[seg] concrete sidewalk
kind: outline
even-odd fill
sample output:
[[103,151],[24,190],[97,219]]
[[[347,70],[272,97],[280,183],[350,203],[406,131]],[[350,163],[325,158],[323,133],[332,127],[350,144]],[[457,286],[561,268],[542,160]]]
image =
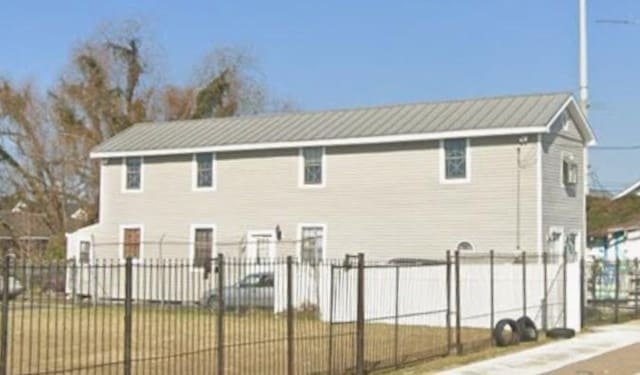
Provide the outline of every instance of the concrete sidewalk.
[[445,371],[439,374],[516,374],[542,374],[622,348],[640,342],[640,322],[610,326],[606,326],[595,328],[593,333],[585,333],[569,340],[562,340],[535,348],[479,362]]

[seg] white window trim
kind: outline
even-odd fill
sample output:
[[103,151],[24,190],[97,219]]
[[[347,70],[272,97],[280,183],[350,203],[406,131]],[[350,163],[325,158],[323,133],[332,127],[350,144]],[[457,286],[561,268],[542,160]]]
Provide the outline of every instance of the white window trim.
[[[573,153],[565,151],[561,151],[560,170],[560,186],[564,188],[567,187],[577,186],[579,182],[579,181],[574,185],[568,185],[564,183],[563,166],[565,159],[569,160],[577,165],[577,162]],[[575,177],[578,178],[578,176]]]
[[461,179],[446,179],[446,168],[445,145],[445,139],[441,139],[439,142],[440,166],[440,184],[458,184],[469,183],[471,180],[471,153],[470,138],[464,138],[466,143],[465,157],[466,171],[466,177]]
[[125,229],[140,229],[140,246],[139,257],[132,259],[133,263],[137,263],[144,259],[144,226],[141,224],[121,224],[119,227],[119,249],[118,253],[119,259],[123,262],[127,261],[124,255],[124,240],[125,242],[124,233]]
[[298,261],[302,261],[301,257],[302,245],[302,229],[305,227],[321,227],[323,231],[321,261],[325,261],[326,257],[327,249],[327,224],[321,223],[299,223],[297,226],[297,249],[296,254]]
[[215,258],[217,255],[217,228],[215,224],[191,224],[189,238],[190,238],[188,251],[189,257],[189,263],[191,272],[201,272],[205,271],[202,268],[194,267],[193,262],[195,258],[195,229],[212,229],[212,251],[211,258]]
[[326,149],[326,147],[319,147],[322,151],[322,180],[320,184],[305,184],[304,179],[304,158],[303,149],[308,148],[317,148],[315,147],[301,147],[299,149],[298,183],[298,187],[303,188],[315,189],[319,188],[323,188],[326,186],[327,174]]
[[194,153],[192,157],[192,190],[199,192],[209,192],[216,191],[217,183],[216,152],[210,152],[212,160],[212,187],[197,187],[198,179],[198,173],[197,154],[207,154],[207,152],[203,153]]
[[472,247],[472,249],[470,250],[461,250],[461,252],[469,253],[472,252],[477,252],[477,249],[475,245],[471,241],[467,240],[462,240],[456,242],[455,250],[458,251],[458,249],[461,243],[465,242],[469,243]]
[[249,244],[256,244],[251,239],[252,236],[257,235],[268,235],[272,236],[273,240],[269,245],[269,253],[268,260],[274,260],[276,253],[276,249],[277,235],[275,230],[247,230],[247,248],[246,255],[247,259],[255,260],[257,258],[257,254],[249,254]]
[[[122,160],[121,186],[121,192],[126,193],[142,193],[144,186],[144,169],[145,161],[143,156],[133,156],[131,157],[123,157]],[[136,189],[127,189],[127,171],[126,160],[130,158],[140,158],[140,188]]]

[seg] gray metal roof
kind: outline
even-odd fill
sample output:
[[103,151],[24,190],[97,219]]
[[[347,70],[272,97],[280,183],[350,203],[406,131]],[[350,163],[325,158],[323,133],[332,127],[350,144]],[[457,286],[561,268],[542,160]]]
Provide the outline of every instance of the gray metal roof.
[[249,148],[254,144],[258,149],[261,144],[267,144],[394,136],[431,134],[479,130],[524,129],[546,126],[572,95],[568,93],[543,94],[497,97],[438,102],[393,105],[367,108],[251,116],[137,124],[106,141],[93,150],[92,155],[103,156],[126,152],[149,152],[167,150],[182,150],[221,146],[242,145]]

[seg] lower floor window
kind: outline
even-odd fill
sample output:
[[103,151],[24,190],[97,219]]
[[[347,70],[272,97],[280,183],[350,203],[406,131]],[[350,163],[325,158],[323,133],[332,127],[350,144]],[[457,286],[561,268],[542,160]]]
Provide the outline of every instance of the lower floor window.
[[80,241],[79,248],[79,253],[78,260],[80,264],[89,264],[90,262],[90,242],[88,241]]
[[301,262],[315,265],[322,261],[324,252],[323,246],[324,230],[323,226],[301,226],[301,237],[300,254]]
[[134,258],[136,259],[140,257],[141,237],[141,228],[124,228],[124,258]]
[[254,235],[255,243],[255,257],[258,262],[262,260],[266,260],[270,258],[270,252],[272,239],[272,235]]
[[208,264],[211,260],[213,253],[213,228],[196,228],[194,232],[194,251],[193,266],[197,268],[206,268]]

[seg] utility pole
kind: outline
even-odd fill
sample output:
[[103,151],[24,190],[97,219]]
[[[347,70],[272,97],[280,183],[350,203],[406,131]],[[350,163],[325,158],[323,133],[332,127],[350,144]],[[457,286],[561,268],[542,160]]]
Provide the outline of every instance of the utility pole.
[[588,115],[589,104],[588,97],[588,84],[587,61],[587,17],[586,0],[578,0],[579,4],[579,83],[580,105],[585,117]]

